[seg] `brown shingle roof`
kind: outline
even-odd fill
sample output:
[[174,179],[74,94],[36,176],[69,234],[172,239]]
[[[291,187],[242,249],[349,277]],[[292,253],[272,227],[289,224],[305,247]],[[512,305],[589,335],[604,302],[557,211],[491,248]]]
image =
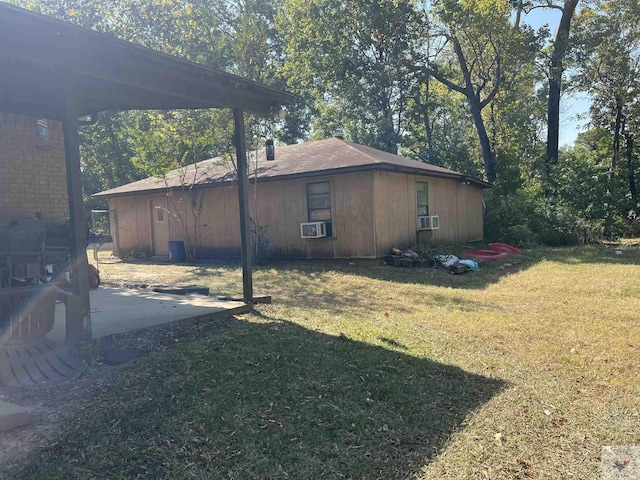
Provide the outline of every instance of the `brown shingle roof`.
[[[248,161],[251,178],[257,154],[258,180],[265,181],[297,177],[305,177],[328,174],[370,170],[382,170],[464,180],[482,188],[487,188],[491,185],[481,180],[461,174],[452,170],[413,160],[365,146],[345,141],[337,137],[314,141],[276,148],[276,161],[266,161],[264,151],[250,152]],[[168,186],[176,188],[182,184],[182,178],[187,185],[196,175],[195,185],[203,186],[235,181],[236,175],[232,167],[221,157],[200,162],[182,169],[174,170],[167,175]],[[95,198],[141,193],[166,189],[164,181],[155,177],[145,179],[95,194]]]

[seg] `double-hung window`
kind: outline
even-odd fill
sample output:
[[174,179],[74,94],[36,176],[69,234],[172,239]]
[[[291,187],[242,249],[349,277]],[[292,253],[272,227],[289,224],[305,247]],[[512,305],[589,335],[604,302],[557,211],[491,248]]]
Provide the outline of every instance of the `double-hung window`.
[[417,202],[417,217],[425,216],[429,216],[429,203],[428,186],[428,182],[420,181],[416,182]]
[[324,182],[320,182],[307,184],[307,197],[308,219],[309,222],[317,222],[322,221],[326,222],[326,230],[327,236],[332,236],[332,216],[331,205],[330,184],[329,180]]

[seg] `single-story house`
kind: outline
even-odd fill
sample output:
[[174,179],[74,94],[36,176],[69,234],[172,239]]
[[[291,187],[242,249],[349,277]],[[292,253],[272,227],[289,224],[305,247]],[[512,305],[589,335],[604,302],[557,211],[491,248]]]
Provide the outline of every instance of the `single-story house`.
[[[335,137],[277,148],[275,161],[267,160],[264,151],[249,155],[249,177],[253,183],[249,194],[250,214],[256,225],[263,227],[268,244],[268,256],[274,258],[375,258],[387,255],[392,247],[405,248],[418,244],[435,245],[479,240],[483,239],[483,189],[491,186],[486,182],[448,169],[409,159]],[[197,251],[201,257],[240,256],[236,173],[231,164],[222,158],[214,158],[170,172],[164,179],[151,177],[99,193],[93,196],[109,200],[115,253],[122,256],[135,251],[157,256],[168,255],[168,241],[181,240],[180,220],[198,222]],[[172,210],[187,204],[184,198],[190,195],[199,208],[196,216],[183,212],[177,216]]]

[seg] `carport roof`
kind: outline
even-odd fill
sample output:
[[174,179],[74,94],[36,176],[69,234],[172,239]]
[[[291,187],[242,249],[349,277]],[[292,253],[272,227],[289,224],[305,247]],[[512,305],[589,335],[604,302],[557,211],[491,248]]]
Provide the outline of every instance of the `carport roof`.
[[[377,170],[445,178],[466,182],[481,188],[490,188],[491,184],[449,169],[413,160],[334,137],[276,148],[276,161],[266,161],[264,150],[249,154],[249,165],[255,165],[253,159],[257,159],[257,174],[259,181],[270,181],[363,171]],[[137,194],[165,190],[167,186],[174,188],[193,183],[197,187],[213,186],[236,181],[236,174],[229,162],[219,157],[169,172],[166,186],[163,179],[151,177],[98,193],[92,196],[99,198]]]
[[0,111],[62,119],[68,85],[74,86],[78,115],[91,114],[106,110],[131,110],[197,108],[234,108],[263,115],[267,115],[294,101],[291,94],[233,75],[168,55],[107,35],[0,2]]

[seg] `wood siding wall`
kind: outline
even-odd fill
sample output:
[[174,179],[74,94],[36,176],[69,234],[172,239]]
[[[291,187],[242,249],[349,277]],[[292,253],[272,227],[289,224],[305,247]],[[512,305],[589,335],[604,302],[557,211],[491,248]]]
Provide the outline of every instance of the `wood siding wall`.
[[[409,248],[420,242],[429,246],[479,240],[483,239],[483,220],[482,189],[453,180],[437,178],[385,172],[374,172],[376,251],[378,256],[386,256],[392,247]],[[438,230],[420,232],[418,238],[416,183],[423,180],[429,184],[429,214],[440,216],[440,226]]]
[[[392,247],[405,248],[415,247],[417,240],[416,181],[426,181],[429,185],[429,210],[431,215],[440,215],[440,230],[420,233],[420,241],[430,245],[452,244],[458,242],[481,240],[483,236],[482,189],[451,180],[385,172],[364,172],[306,179],[258,183],[257,199],[254,185],[250,187],[249,197],[251,216],[261,225],[267,227],[266,236],[269,242],[269,256],[275,258],[372,258],[387,255]],[[199,203],[199,195],[203,195],[198,255],[205,257],[236,257],[240,255],[240,235],[237,190],[236,186],[222,186],[197,190],[195,200]],[[111,198],[112,224],[118,254],[125,255],[131,252],[142,252],[153,256],[151,201],[166,198],[166,194],[160,193]],[[308,221],[306,185],[310,183],[330,181],[331,194],[333,237],[318,239],[303,239],[300,235],[300,223]],[[182,240],[181,229],[174,213],[177,205],[184,209],[186,204],[177,193],[173,200],[168,199],[169,241]],[[183,217],[192,223],[193,217],[189,211],[183,211]],[[117,230],[114,220],[117,214]]]
[[[373,209],[373,172],[358,173],[306,179],[258,183],[257,199],[253,184],[248,192],[251,215],[261,225],[267,227],[266,236],[269,241],[269,256],[276,258],[345,258],[349,257],[374,258],[375,251]],[[197,190],[195,195],[203,194],[203,208],[200,217],[200,243],[198,247],[198,254],[205,257],[224,256],[240,256],[240,234],[237,189],[234,185]],[[143,252],[148,255],[153,255],[151,235],[151,200],[167,197],[162,193],[115,197],[110,199],[111,221],[118,255],[126,255],[131,252]],[[330,181],[333,225],[333,236],[329,238],[313,239],[303,239],[300,235],[300,223],[308,222],[306,185],[310,183]],[[176,193],[176,202],[169,201],[169,237],[171,241],[181,239],[180,226],[172,212],[176,205],[186,205]],[[182,216],[192,223],[193,218],[189,212],[184,212]],[[117,229],[114,219],[117,215]]]

